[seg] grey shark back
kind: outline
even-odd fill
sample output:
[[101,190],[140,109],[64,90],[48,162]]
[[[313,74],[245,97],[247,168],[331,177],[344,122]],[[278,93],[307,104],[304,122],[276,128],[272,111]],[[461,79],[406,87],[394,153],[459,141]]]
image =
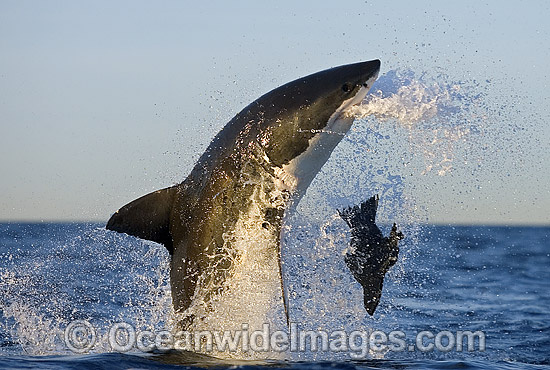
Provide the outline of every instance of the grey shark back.
[[[378,59],[329,69],[288,83],[269,92],[250,104],[239,113],[217,134],[185,180],[180,184],[149,194],[123,207],[113,215],[107,224],[107,229],[125,233],[164,244],[172,255],[170,276],[173,304],[176,311],[187,316],[186,322],[194,325],[201,320],[205,322],[216,312],[235,310],[230,316],[235,317],[242,300],[227,298],[241,295],[254,296],[254,302],[261,302],[276,294],[283,300],[288,321],[288,312],[281,273],[280,250],[280,235],[284,214],[292,204],[297,203],[315,176],[352,124],[353,118],[346,114],[347,109],[362,101],[377,77],[380,66]],[[248,307],[248,316],[261,316],[266,314],[267,307],[259,303]]]
[[350,207],[338,212],[351,229],[350,249],[346,254],[344,259],[353,276],[363,286],[364,306],[369,315],[373,315],[381,299],[384,277],[389,268],[396,263],[399,252],[398,241],[404,238],[403,234],[397,230],[397,225],[393,224],[389,237],[385,237],[375,223],[376,214],[379,200],[377,195],[370,198],[358,206]]

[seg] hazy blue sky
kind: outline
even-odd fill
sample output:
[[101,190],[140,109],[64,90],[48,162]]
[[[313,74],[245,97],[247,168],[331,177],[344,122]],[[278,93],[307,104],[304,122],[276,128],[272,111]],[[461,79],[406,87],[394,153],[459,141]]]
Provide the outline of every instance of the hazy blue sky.
[[[492,104],[504,110],[502,120],[527,129],[515,142],[516,152],[500,147],[492,158],[500,163],[485,174],[483,189],[460,200],[447,196],[445,188],[456,186],[456,178],[443,179],[420,204],[425,204],[432,222],[550,223],[550,115],[549,111],[550,3],[543,1],[491,1],[487,2],[389,1],[217,1],[201,2],[179,1],[0,1],[0,220],[106,220],[115,209],[140,195],[182,180],[216,132],[238,111],[261,94],[295,78],[336,65],[377,58],[382,59],[382,73],[401,67],[421,74],[440,71],[458,80],[492,80],[486,88]],[[506,180],[494,187],[505,175],[507,161],[515,162]]]

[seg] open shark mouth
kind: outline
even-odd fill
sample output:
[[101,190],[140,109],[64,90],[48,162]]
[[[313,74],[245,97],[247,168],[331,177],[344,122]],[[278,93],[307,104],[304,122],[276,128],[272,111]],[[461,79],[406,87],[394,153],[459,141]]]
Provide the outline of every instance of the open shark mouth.
[[355,116],[352,112],[353,108],[363,101],[378,77],[378,71],[375,71],[363,84],[356,94],[351,98],[344,101],[334,112],[330,117],[324,129],[316,131],[313,137],[309,140],[308,147],[304,152],[282,167],[275,167],[274,169],[276,176],[281,182],[282,187],[290,191],[293,195],[290,204],[291,210],[295,207],[320,169],[328,159],[334,149],[352,126]]

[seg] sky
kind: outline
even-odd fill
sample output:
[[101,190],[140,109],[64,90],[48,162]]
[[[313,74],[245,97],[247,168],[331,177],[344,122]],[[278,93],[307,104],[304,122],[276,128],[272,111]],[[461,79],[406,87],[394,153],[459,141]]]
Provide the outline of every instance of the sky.
[[0,1],[0,221],[106,221],[117,208],[146,193],[182,181],[215,134],[244,106],[269,90],[294,79],[333,66],[371,59],[382,60],[381,75],[400,68],[420,74],[441,73],[457,81],[492,81],[479,84],[505,127],[520,127],[517,138],[510,130],[491,150],[485,172],[476,172],[478,189],[459,196],[456,189],[472,180],[452,176],[426,179],[431,194],[415,194],[432,223],[550,224],[550,114],[548,61],[550,57],[550,4],[545,1],[479,1],[447,2],[425,1],[276,1],[200,1]]

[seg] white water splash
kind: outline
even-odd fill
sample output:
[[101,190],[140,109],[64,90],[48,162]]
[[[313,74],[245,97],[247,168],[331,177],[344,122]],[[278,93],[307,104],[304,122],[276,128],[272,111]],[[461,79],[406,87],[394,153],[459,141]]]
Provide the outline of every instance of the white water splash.
[[[380,120],[396,119],[402,123],[411,125],[419,121],[432,119],[439,114],[441,108],[451,102],[449,90],[442,90],[441,86],[435,84],[431,86],[425,85],[418,81],[411,81],[410,85],[400,87],[397,92],[389,96],[384,96],[381,90],[376,91],[368,97],[365,104],[352,107],[350,113],[358,119],[373,116]],[[456,85],[451,88],[460,89]]]
[[424,167],[421,172],[421,176],[433,170],[438,176],[443,176],[452,171],[455,154],[455,144],[461,141],[466,141],[471,133],[478,130],[476,123],[480,117],[476,109],[482,101],[482,95],[476,91],[476,86],[465,82],[446,82],[447,78],[440,76],[436,82],[424,76],[417,77],[411,72],[390,71],[381,78],[362,104],[354,107],[350,112],[358,121],[365,120],[369,122],[375,127],[380,124],[395,123],[405,130],[412,153],[423,153],[424,159]]
[[108,332],[113,323],[125,322],[130,324],[138,331],[148,330],[156,332],[172,327],[173,313],[169,283],[169,257],[161,246],[152,243],[136,241],[121,235],[107,232],[103,229],[95,228],[91,230],[80,230],[80,235],[61,240],[52,235],[42,235],[32,249],[17,249],[16,254],[0,255],[0,257],[14,261],[9,266],[0,269],[0,335],[7,336],[9,344],[1,350],[13,350],[17,348],[30,355],[72,354],[64,340],[65,330],[72,321],[79,320],[89,321],[96,330],[96,341],[89,353],[112,352]]

